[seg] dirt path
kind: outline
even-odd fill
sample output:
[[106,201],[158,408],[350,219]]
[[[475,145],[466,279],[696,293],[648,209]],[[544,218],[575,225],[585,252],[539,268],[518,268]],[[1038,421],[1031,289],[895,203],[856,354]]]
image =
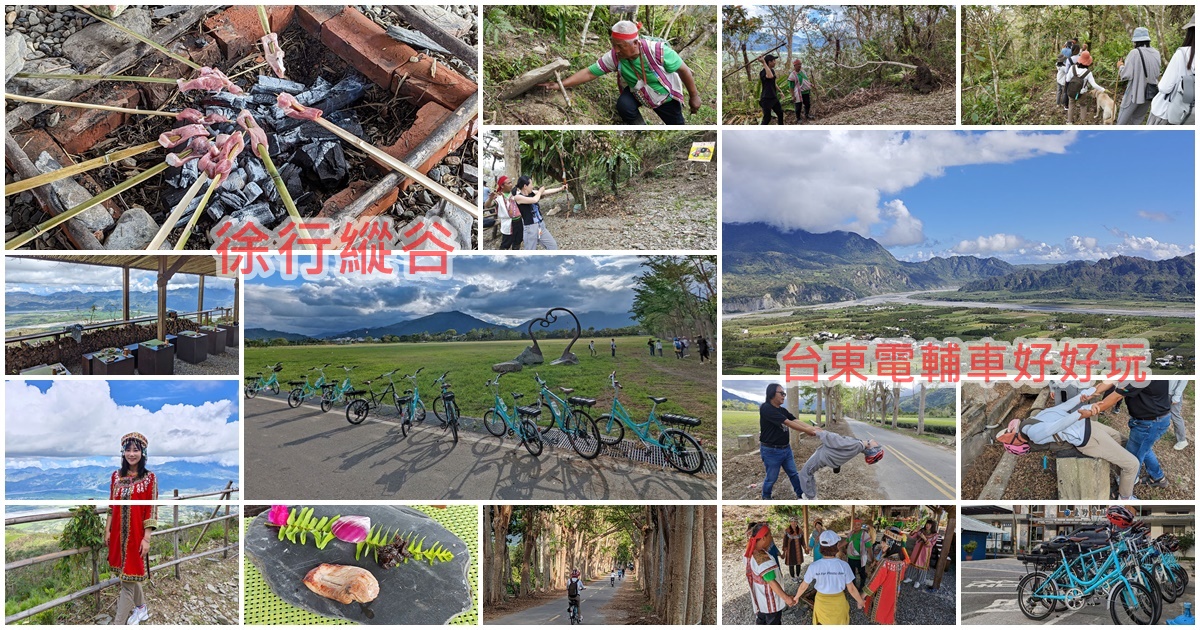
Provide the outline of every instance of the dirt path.
[[[1052,72],[1045,81],[1038,83],[1030,92],[1029,97],[1030,119],[1018,121],[1019,124],[1051,125],[1067,125],[1066,112],[1056,101],[1057,91],[1056,75]],[[1102,119],[1096,116],[1096,100],[1090,91],[1079,98],[1076,104],[1073,125],[1102,125]],[[1103,86],[1119,105],[1121,94],[1115,91],[1109,86]]]
[[[845,109],[839,107],[840,102],[854,99],[853,95],[830,104],[830,108],[835,110],[834,113],[819,118],[813,123],[835,125],[890,125],[894,124],[939,125],[952,125],[956,123],[956,99],[954,90],[945,88],[926,94],[920,94],[910,90],[889,92],[884,99]],[[788,113],[787,118],[791,119],[792,115]]]

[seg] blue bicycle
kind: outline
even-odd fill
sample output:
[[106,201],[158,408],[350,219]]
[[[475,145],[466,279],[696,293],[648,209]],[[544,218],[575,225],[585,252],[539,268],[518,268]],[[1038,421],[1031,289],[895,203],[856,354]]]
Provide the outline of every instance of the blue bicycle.
[[494,436],[503,437],[507,434],[518,436],[531,455],[538,457],[542,453],[544,446],[541,434],[532,419],[537,418],[542,410],[533,406],[518,406],[518,400],[524,396],[518,392],[512,392],[514,409],[510,412],[499,391],[499,382],[504,374],[498,374],[495,379],[487,381],[486,385],[493,391],[493,407],[485,412],[483,419],[486,429]]
[[[661,449],[666,459],[672,466],[685,473],[694,474],[702,469],[704,462],[704,454],[699,441],[685,431],[672,428],[664,428],[660,422],[685,426],[699,426],[702,422],[697,418],[675,414],[657,414],[656,409],[659,404],[666,402],[666,398],[648,396],[654,404],[646,421],[641,423],[634,422],[619,400],[620,384],[616,379],[615,371],[610,374],[610,383],[614,390],[611,413],[601,415],[595,422],[600,432],[599,439],[606,444],[615,446],[621,442],[624,436],[624,425],[628,425],[637,437],[647,446]],[[657,430],[658,436],[652,435],[652,428]]]
[[[545,381],[535,371],[535,380],[541,390],[537,403],[538,408],[548,408],[550,412],[540,424],[543,435],[556,426],[566,435],[574,450],[585,459],[593,459],[600,454],[601,444],[596,423],[584,409],[596,405],[596,399],[572,396],[564,400],[552,392]],[[574,389],[560,387],[561,392],[568,395],[574,392]]]
[[319,375],[316,381],[312,383],[308,382],[310,377],[307,373],[303,381],[296,380],[288,381],[288,384],[293,386],[288,398],[289,407],[295,408],[302,404],[307,398],[313,397],[322,393],[325,387],[326,381],[326,376],[323,369],[331,364],[326,364],[323,366],[310,368],[308,372],[317,372]]
[[407,436],[408,429],[415,423],[422,423],[426,416],[426,408],[420,398],[417,375],[423,370],[423,366],[404,378],[409,379],[413,388],[405,391],[396,402],[399,413],[399,418],[403,436]]
[[323,412],[327,412],[332,408],[334,404],[341,404],[346,402],[347,398],[346,394],[354,390],[353,386],[351,382],[350,375],[357,366],[348,366],[341,366],[345,373],[345,379],[339,384],[326,384],[322,393],[320,407]]
[[277,363],[273,365],[264,366],[264,369],[270,371],[270,376],[264,379],[263,372],[258,372],[255,377],[246,377],[247,382],[244,387],[245,396],[250,399],[254,398],[259,392],[268,390],[277,395],[280,391],[280,385],[278,379],[278,374],[282,369],[281,363]]

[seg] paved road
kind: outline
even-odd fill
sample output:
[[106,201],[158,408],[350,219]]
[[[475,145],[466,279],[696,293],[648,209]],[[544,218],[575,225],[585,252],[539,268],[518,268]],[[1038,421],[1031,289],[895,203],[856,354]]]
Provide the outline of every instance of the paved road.
[[[1014,559],[993,559],[983,561],[963,562],[961,590],[962,624],[982,624],[1000,627],[1011,625],[1046,625],[1055,624],[1078,625],[1096,625],[1113,623],[1107,611],[1107,601],[1103,601],[1098,605],[1087,605],[1076,611],[1069,610],[1052,614],[1043,621],[1035,621],[1028,618],[1020,611],[1015,594],[1017,583],[1026,572],[1022,564]],[[1183,613],[1183,602],[1195,602],[1194,578],[1187,587],[1187,593],[1171,604],[1165,602],[1160,624]]]
[[[610,587],[607,579],[588,583],[580,596],[580,608],[585,625],[613,624],[618,620],[610,620],[607,609],[617,593],[632,590],[632,580],[629,573],[623,581],[618,581],[616,587]],[[527,609],[489,621],[487,625],[545,625],[558,624],[571,625],[567,609],[567,600],[565,593],[561,599],[545,604]],[[623,619],[623,615],[618,614],[613,616]]]
[[257,500],[460,500],[533,500],[556,499],[608,500],[716,500],[716,480],[712,475],[694,476],[603,456],[587,462],[571,450],[548,446],[537,460],[516,441],[463,430],[456,445],[430,412],[427,421],[403,437],[397,423],[372,418],[357,427],[346,422],[343,409],[336,408],[327,413],[307,404],[291,409],[283,397],[260,396],[245,402],[245,497]]
[[953,450],[937,446],[914,437],[848,418],[851,428],[859,439],[874,439],[885,447],[884,460],[872,465],[888,499],[913,501],[920,500],[940,501],[957,498],[957,477],[956,454]]

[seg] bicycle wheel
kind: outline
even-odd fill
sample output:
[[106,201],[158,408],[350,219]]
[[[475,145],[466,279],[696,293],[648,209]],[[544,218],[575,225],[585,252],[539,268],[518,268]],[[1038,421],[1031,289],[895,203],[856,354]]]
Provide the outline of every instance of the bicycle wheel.
[[458,442],[458,421],[460,416],[459,411],[455,402],[451,401],[446,406],[447,423],[449,424],[453,437],[454,444]]
[[323,412],[327,412],[333,407],[334,399],[327,395],[323,395],[321,400],[320,407]]
[[523,444],[526,448],[533,456],[538,457],[542,453],[544,446],[540,433],[534,423],[528,420],[523,420],[521,424]]
[[1145,586],[1132,582],[1120,582],[1115,586],[1110,594],[1108,604],[1108,610],[1113,623],[1120,625],[1152,625],[1159,614],[1155,614],[1154,598],[1150,591]]
[[407,437],[408,431],[411,424],[408,418],[408,411],[406,407],[401,407],[398,414],[397,422],[400,426],[403,437]]
[[1044,599],[1043,596],[1053,596],[1058,595],[1058,588],[1044,572],[1034,572],[1023,577],[1019,582],[1017,588],[1017,600],[1022,612],[1027,618],[1037,621],[1044,620],[1054,611],[1057,600]]
[[257,395],[257,391],[253,385],[249,385],[245,387],[245,394],[248,399],[252,399]]
[[445,410],[445,404],[442,398],[440,397],[435,398],[432,404],[432,409],[436,417],[440,422],[445,423],[447,418]]
[[548,405],[544,405],[539,398],[536,406],[542,410],[542,413],[533,421],[543,435],[556,426],[557,421],[552,408]]
[[660,437],[660,445],[669,463],[680,471],[690,474],[695,474],[702,469],[704,462],[704,454],[698,441],[688,433],[675,429],[666,429]]
[[1189,573],[1181,566],[1176,565],[1176,566],[1171,567],[1171,571],[1176,577],[1177,581],[1180,585],[1181,591],[1185,591],[1189,581]]
[[415,404],[417,407],[412,419],[414,424],[422,424],[426,418],[426,408],[423,401],[417,400]]
[[497,437],[504,437],[506,430],[506,426],[504,422],[495,411],[494,409],[488,409],[483,416],[483,423],[488,432]]
[[303,401],[303,393],[298,387],[289,393],[288,402],[289,407],[294,408],[298,407]]
[[1139,566],[1129,566],[1122,570],[1122,573],[1129,582],[1142,586],[1148,591],[1153,602],[1154,617],[1152,623],[1157,624],[1161,616],[1164,597],[1161,586],[1151,573],[1143,567]]
[[602,443],[611,446],[619,444],[623,438],[625,432],[622,422],[618,419],[614,418],[609,414],[605,414],[596,419],[596,423],[598,431],[599,439]]
[[278,395],[280,392],[280,386],[277,382],[271,384],[270,389],[273,395]]
[[571,410],[565,420],[566,426],[566,432],[573,448],[580,456],[587,460],[591,460],[598,456],[601,448],[600,436],[595,422],[584,410]]
[[1181,593],[1180,592],[1172,574],[1161,563],[1157,563],[1149,569],[1155,580],[1158,586],[1158,591],[1165,603],[1173,603]]
[[354,425],[361,424],[367,417],[369,413],[369,403],[364,399],[355,399],[347,405],[345,414],[348,422]]

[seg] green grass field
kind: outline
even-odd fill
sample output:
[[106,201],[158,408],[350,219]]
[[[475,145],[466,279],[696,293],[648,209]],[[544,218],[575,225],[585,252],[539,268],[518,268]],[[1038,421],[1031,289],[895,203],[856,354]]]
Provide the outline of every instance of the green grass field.
[[[721,427],[722,437],[726,445],[736,445],[737,436],[749,434],[757,436],[759,429],[759,422],[758,411],[721,410]],[[927,417],[925,421],[926,427],[956,427],[956,420],[952,418],[935,418]],[[915,438],[915,429],[918,417],[901,415],[898,419],[898,426],[908,429],[904,433],[911,433]],[[798,414],[799,420],[806,422],[815,422],[815,414]],[[885,427],[890,428],[890,418]]]
[[[634,419],[644,421],[653,403],[647,397],[651,395],[669,399],[657,409],[661,413],[680,413],[701,418],[702,425],[687,430],[716,451],[716,365],[700,364],[694,351],[689,359],[677,360],[668,349],[661,358],[649,356],[645,337],[617,338],[617,358],[611,358],[608,339],[596,339],[597,357],[590,357],[586,337],[581,338],[573,348],[581,363],[573,366],[550,366],[549,362],[559,357],[569,340],[539,340],[546,364],[502,377],[500,390],[508,404],[512,402],[509,392],[524,393],[523,403],[531,403],[538,392],[533,373],[539,372],[556,394],[559,386],[576,389],[573,395],[594,398],[598,401],[591,414],[595,418],[610,411],[613,391],[607,378],[614,369],[623,388],[619,399]],[[283,364],[280,381],[301,380],[309,367],[333,363],[325,372],[328,378],[341,380],[344,371],[336,367],[343,364],[358,365],[351,378],[356,385],[396,368],[396,387],[402,391],[410,387],[410,382],[400,377],[424,366],[424,371],[418,377],[419,392],[428,409],[438,392],[433,381],[445,370],[464,416],[478,418],[492,406],[493,398],[485,383],[494,376],[491,365],[515,358],[529,343],[518,341],[296,346],[245,349],[245,373],[251,375],[277,360]],[[373,382],[372,389],[381,390],[387,382]]]

